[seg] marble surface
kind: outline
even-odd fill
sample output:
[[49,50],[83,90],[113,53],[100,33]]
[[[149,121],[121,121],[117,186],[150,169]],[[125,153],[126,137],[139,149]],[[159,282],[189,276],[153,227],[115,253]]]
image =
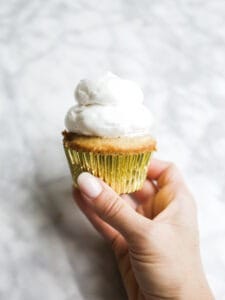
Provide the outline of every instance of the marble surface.
[[145,95],[145,102],[153,111],[157,119],[157,135],[159,146],[157,157],[175,162],[184,173],[198,203],[202,258],[208,279],[217,299],[225,299],[225,185],[224,180],[225,138],[225,2],[221,0],[195,0],[111,1],[61,0],[31,1],[21,0],[5,1],[1,0],[0,5],[0,118],[1,122],[0,157],[1,178],[0,183],[0,298],[10,300],[36,300],[40,299],[77,300],[126,299],[110,249],[94,231],[73,203],[71,195],[71,180],[62,147],[60,133],[63,128],[63,120],[68,107],[73,105],[73,88],[80,78],[99,75],[108,69],[121,76],[136,80],[142,85]]

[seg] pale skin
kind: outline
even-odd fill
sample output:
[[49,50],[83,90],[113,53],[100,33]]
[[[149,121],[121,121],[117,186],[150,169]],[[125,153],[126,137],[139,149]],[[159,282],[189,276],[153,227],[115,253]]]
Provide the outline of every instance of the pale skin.
[[207,282],[202,266],[199,248],[199,237],[195,202],[179,171],[174,164],[158,160],[153,160],[148,171],[147,178],[142,189],[134,194],[120,196],[102,181],[88,173],[82,173],[78,178],[79,189],[74,190],[74,198],[80,208],[100,234],[110,243],[115,254],[128,299],[133,300],[163,299],[202,300],[214,299]]

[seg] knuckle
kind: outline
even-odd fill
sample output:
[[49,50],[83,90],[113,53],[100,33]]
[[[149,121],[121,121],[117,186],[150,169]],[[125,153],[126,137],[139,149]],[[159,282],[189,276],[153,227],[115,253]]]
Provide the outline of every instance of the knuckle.
[[173,162],[169,162],[168,165],[168,169],[175,170],[177,170],[177,167],[175,163]]
[[119,213],[123,207],[123,202],[121,201],[120,200],[119,196],[115,196],[110,196],[104,197],[104,204],[102,205],[101,214],[105,219],[112,219],[116,217]]
[[177,178],[179,173],[177,166],[172,162],[167,162],[167,166],[165,170],[161,175],[158,181],[159,186],[163,186],[164,183],[173,180],[171,181],[176,181]]
[[168,176],[172,179],[176,180],[178,179],[182,179],[182,177],[179,169],[175,163],[171,162],[170,162],[167,171],[168,169],[167,176]]

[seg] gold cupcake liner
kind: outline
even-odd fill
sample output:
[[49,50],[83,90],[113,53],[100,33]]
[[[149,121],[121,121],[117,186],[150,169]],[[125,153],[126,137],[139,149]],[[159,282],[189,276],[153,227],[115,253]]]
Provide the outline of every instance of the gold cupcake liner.
[[110,154],[78,151],[70,148],[64,145],[65,152],[69,165],[75,187],[77,187],[77,178],[79,174],[85,171],[90,173],[100,178],[113,188],[118,194],[129,193],[136,191],[142,188],[144,181],[146,178],[147,169],[152,155],[152,152],[141,153],[137,154]]

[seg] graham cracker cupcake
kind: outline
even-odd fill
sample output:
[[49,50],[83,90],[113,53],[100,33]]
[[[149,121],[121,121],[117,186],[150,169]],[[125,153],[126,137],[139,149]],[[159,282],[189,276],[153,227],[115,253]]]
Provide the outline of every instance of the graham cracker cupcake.
[[76,89],[75,94],[77,102],[75,106],[71,107],[66,116],[65,123],[67,130],[63,131],[63,144],[73,179],[74,185],[77,186],[77,178],[80,173],[86,171],[102,179],[114,189],[118,194],[134,192],[142,188],[145,179],[148,166],[153,153],[156,149],[156,141],[150,134],[153,122],[153,118],[151,114],[143,104],[143,93],[136,83],[120,78],[108,72],[105,76],[97,80],[81,80]]

